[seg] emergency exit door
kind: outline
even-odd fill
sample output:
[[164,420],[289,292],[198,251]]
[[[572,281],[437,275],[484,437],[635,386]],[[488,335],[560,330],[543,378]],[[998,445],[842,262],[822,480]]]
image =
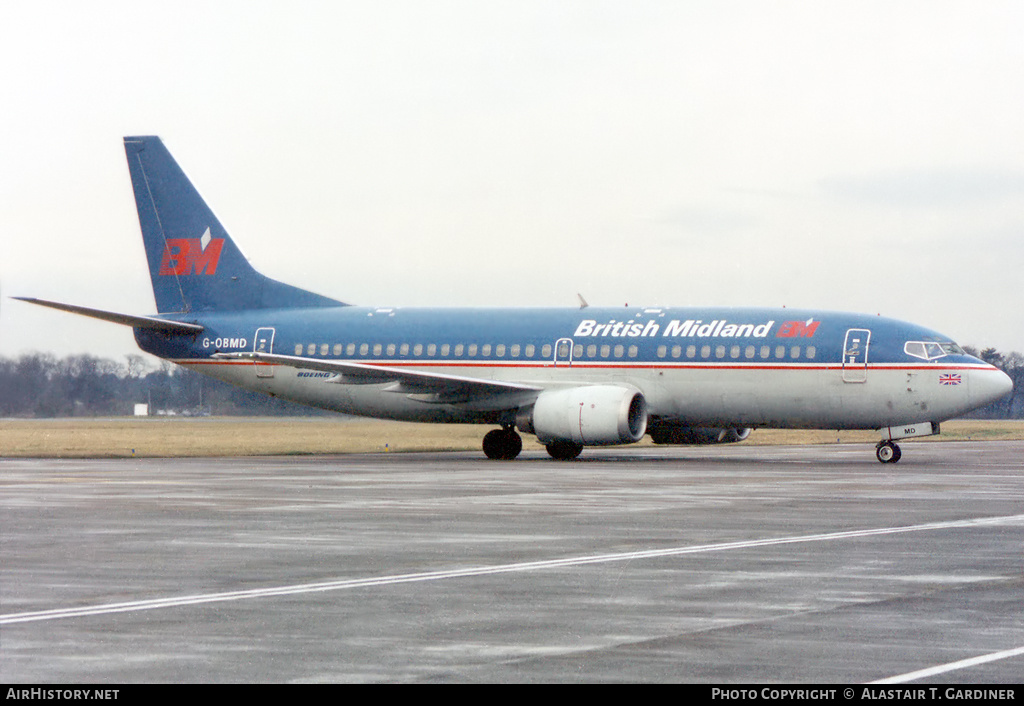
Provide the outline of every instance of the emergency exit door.
[[572,366],[574,344],[572,339],[568,338],[561,338],[556,341],[555,345],[553,362],[555,366]]

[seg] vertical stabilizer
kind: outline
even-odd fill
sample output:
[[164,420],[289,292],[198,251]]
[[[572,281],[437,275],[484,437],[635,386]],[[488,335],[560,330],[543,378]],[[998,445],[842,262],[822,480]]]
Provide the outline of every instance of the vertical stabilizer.
[[246,259],[157,136],[124,137],[125,147],[157,308],[160,313],[344,306],[341,302],[273,280],[257,272]]

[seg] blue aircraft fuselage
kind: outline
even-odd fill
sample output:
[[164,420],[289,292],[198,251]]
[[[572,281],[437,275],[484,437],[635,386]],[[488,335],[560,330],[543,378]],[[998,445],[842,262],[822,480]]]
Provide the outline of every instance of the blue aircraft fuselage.
[[962,351],[950,338],[926,328],[878,316],[787,309],[673,308],[479,309],[370,308],[350,307],[213,313],[179,319],[204,325],[200,336],[172,338],[139,328],[136,339],[144,350],[219,378],[286,398],[344,412],[409,420],[496,423],[515,418],[514,410],[496,404],[397,399],[386,383],[362,386],[343,382],[343,371],[305,369],[300,364],[264,363],[236,354],[265,353],[313,361],[352,363],[522,383],[546,389],[616,381],[641,391],[653,426],[669,422],[689,426],[821,428],[882,428],[948,419],[1006,392],[1003,373]]
[[901,452],[893,440],[939,433],[939,423],[994,401],[1013,389],[1007,375],[963,351],[950,337],[919,326],[878,316],[808,310],[752,308],[583,307],[574,309],[372,308],[354,306],[265,277],[250,264],[157,137],[127,137],[125,147],[158,314],[139,316],[39,300],[31,302],[133,327],[138,345],[149,353],[249,389],[339,412],[414,421],[487,423],[499,426],[484,437],[484,451],[490,458],[513,459],[523,447],[519,432],[535,434],[555,458],[574,458],[585,446],[633,443],[647,434],[658,444],[742,441],[753,427],[871,429],[881,432],[876,454],[881,462],[898,462]]

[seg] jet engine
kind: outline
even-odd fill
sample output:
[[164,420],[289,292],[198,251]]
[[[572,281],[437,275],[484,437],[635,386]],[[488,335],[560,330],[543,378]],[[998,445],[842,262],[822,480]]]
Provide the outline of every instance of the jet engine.
[[697,427],[678,425],[667,423],[657,423],[650,426],[648,432],[655,444],[690,445],[700,445],[738,442],[747,438],[751,432],[750,428],[727,427],[723,428],[715,427]]
[[519,410],[515,425],[524,432],[536,434],[540,442],[546,444],[569,441],[579,445],[612,445],[639,442],[647,429],[647,405],[642,393],[632,386],[595,385],[543,391],[532,406]]

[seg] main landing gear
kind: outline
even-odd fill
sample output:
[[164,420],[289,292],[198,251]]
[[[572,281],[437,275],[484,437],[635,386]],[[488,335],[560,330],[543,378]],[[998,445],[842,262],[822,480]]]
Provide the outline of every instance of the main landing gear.
[[[499,460],[513,460],[519,455],[522,449],[522,439],[512,426],[488,432],[483,439],[483,450],[488,459]],[[550,457],[559,460],[571,460],[577,458],[582,451],[583,446],[572,441],[558,440],[545,445]]]
[[546,449],[551,457],[557,460],[572,460],[578,457],[582,451],[583,446],[574,442],[565,440],[556,440],[546,445]]
[[514,460],[522,450],[522,440],[519,434],[512,427],[490,430],[483,439],[483,450],[488,459],[501,460]]
[[895,443],[891,441],[881,441],[876,447],[876,455],[879,461],[883,463],[897,463],[900,459],[902,454],[899,446]]

